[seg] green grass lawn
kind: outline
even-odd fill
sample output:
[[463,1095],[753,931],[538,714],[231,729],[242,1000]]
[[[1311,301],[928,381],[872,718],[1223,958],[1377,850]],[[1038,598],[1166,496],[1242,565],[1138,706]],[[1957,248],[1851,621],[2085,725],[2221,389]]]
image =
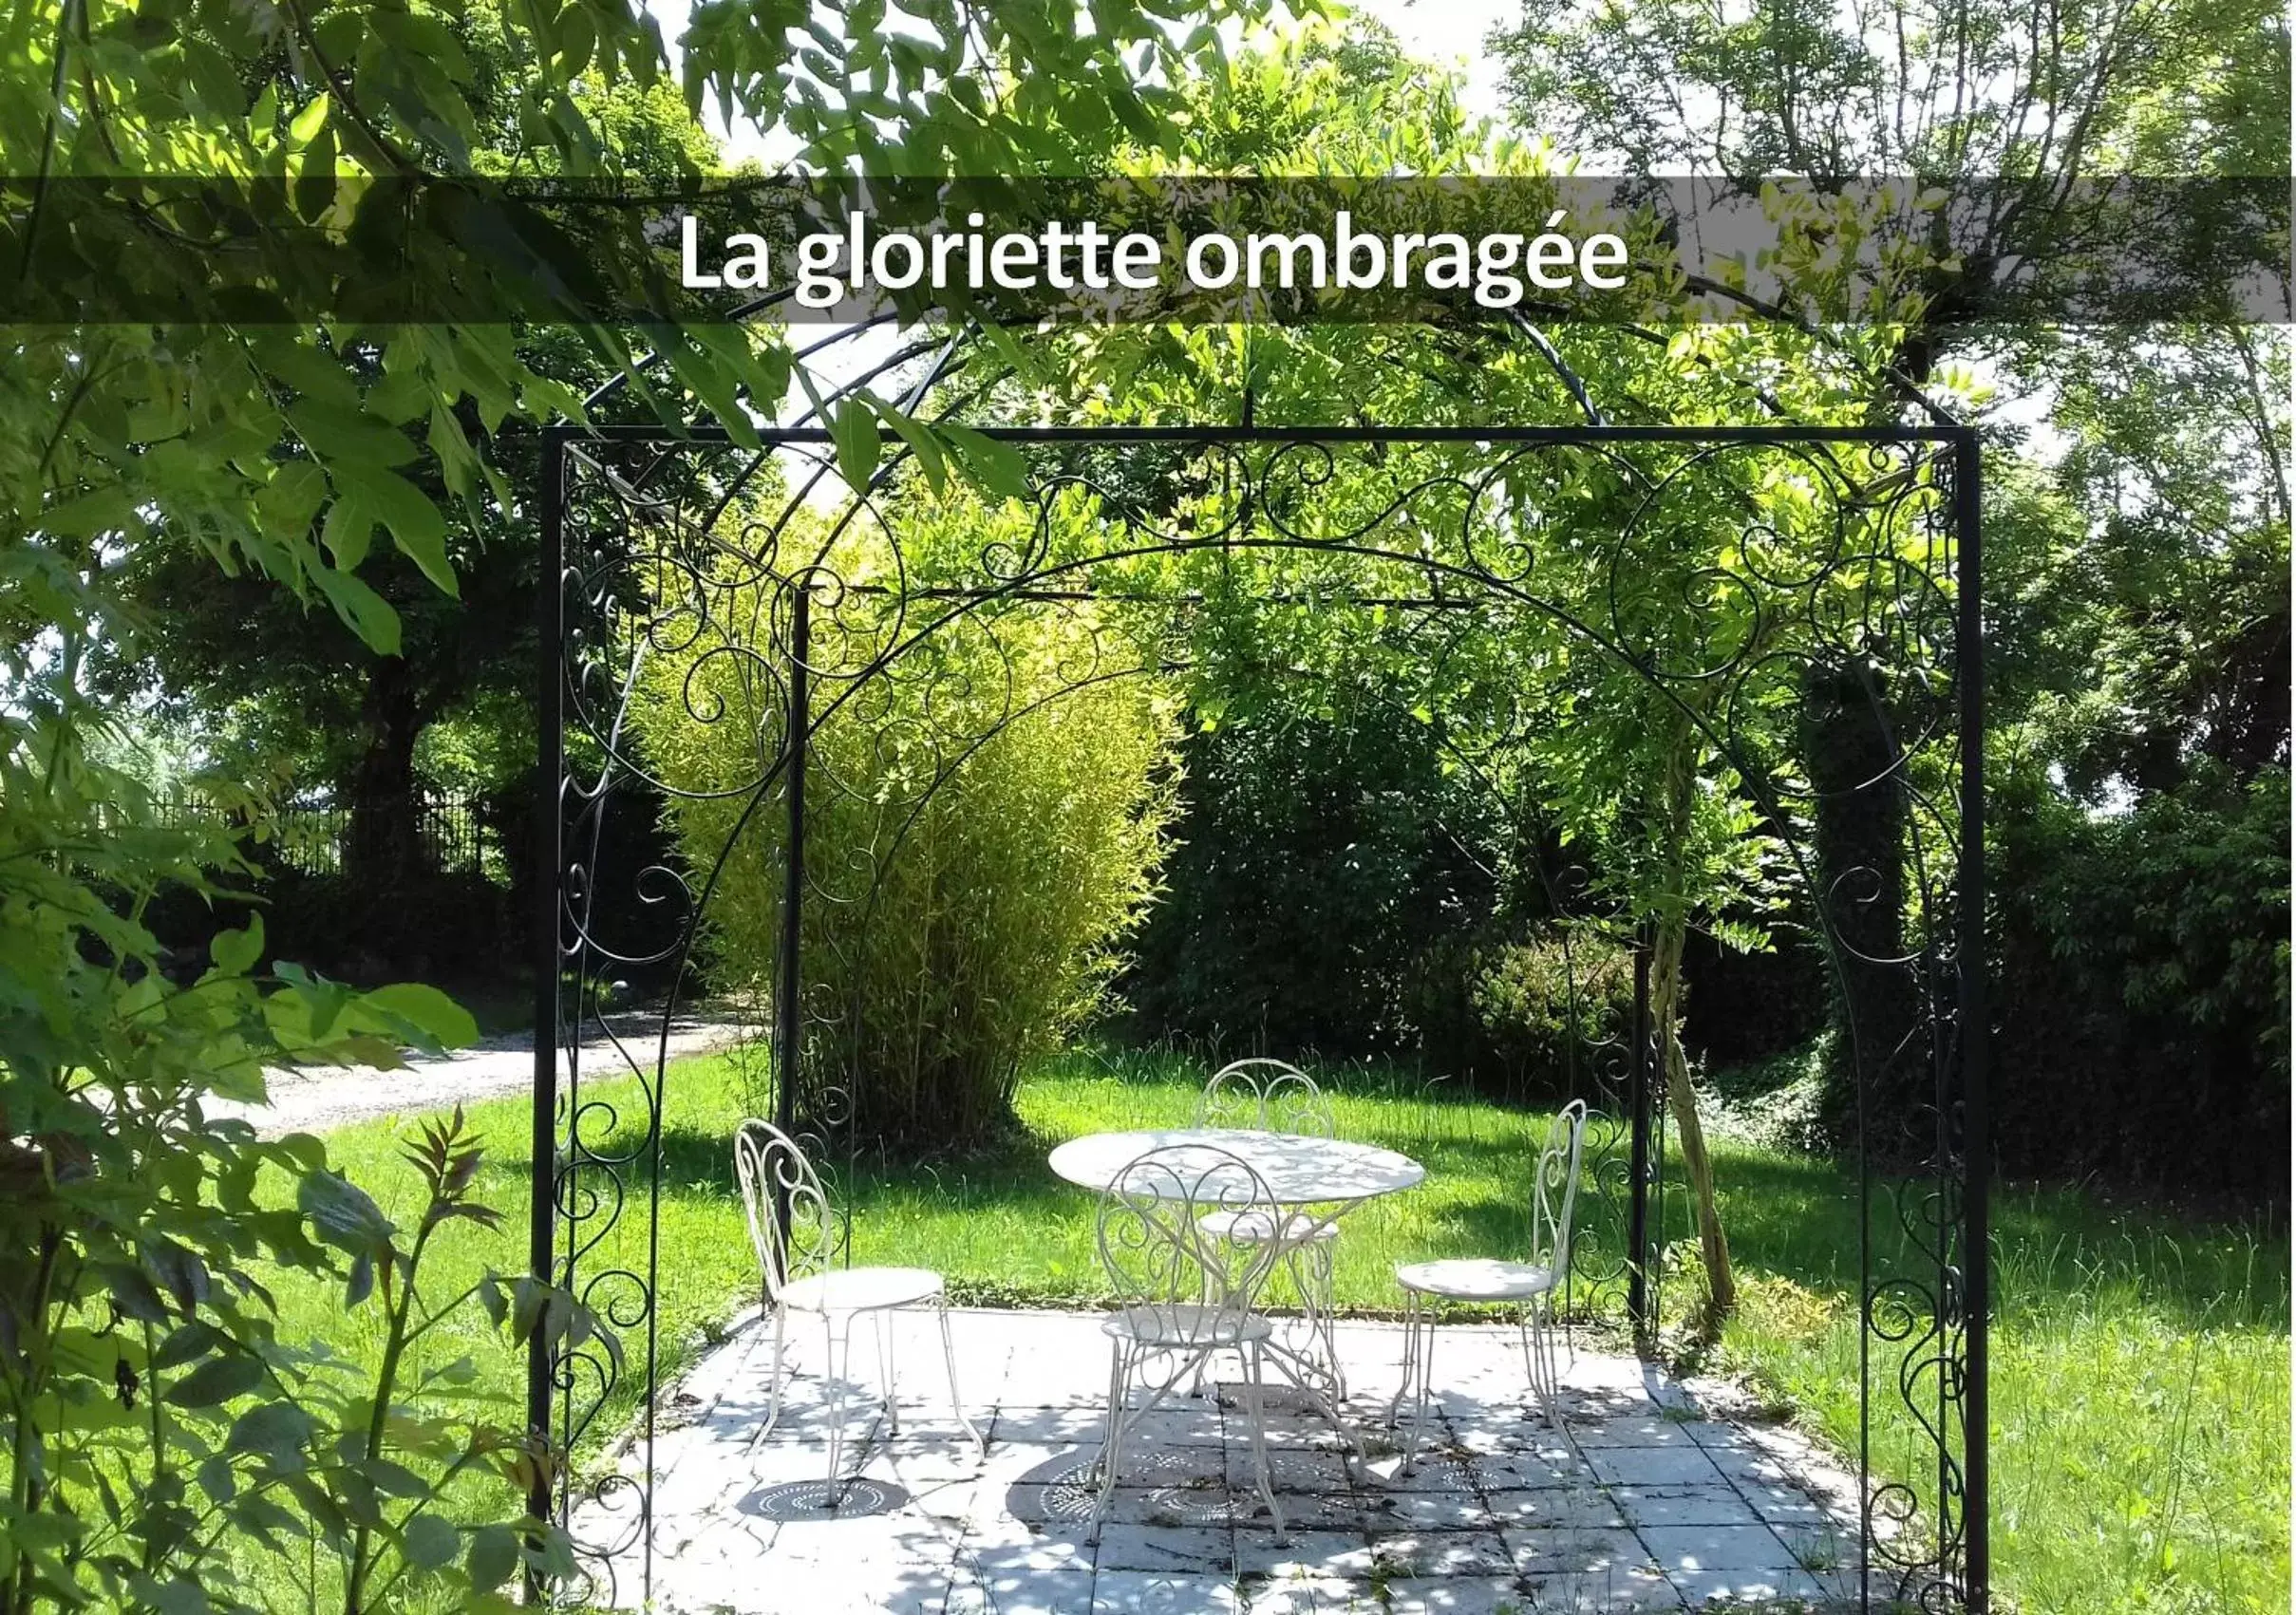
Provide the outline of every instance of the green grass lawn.
[[[2111,1208],[2079,1192],[2024,1188],[1997,1194],[1991,1375],[1994,1559],[1998,1581],[2030,1612],[2286,1612],[2289,1606],[2289,1253],[2286,1237]],[[1745,1292],[1722,1342],[1722,1356],[1800,1422],[1850,1451],[1858,1430],[1855,1257],[1847,1175],[1824,1164],[1733,1151],[1716,1167]],[[1915,1475],[1923,1463],[1918,1433],[1881,1390],[1873,1447],[1876,1473]],[[1837,1186],[1771,1201],[1757,1187],[1762,1180]]]
[[[2034,1612],[2260,1612],[2288,1608],[2289,1252],[2286,1237],[2114,1208],[2070,1190],[1999,1193],[1993,1378],[1996,1567],[2000,1583]],[[1194,1101],[1191,1068],[1173,1061],[1077,1053],[1049,1063],[1024,1084],[1018,1104],[1027,1136],[994,1155],[926,1168],[863,1169],[850,1186],[856,1261],[913,1263],[942,1269],[961,1302],[1090,1303],[1103,1294],[1092,1249],[1092,1197],[1052,1177],[1044,1155],[1063,1139],[1108,1128],[1183,1124]],[[1716,1173],[1745,1297],[1719,1349],[1779,1407],[1839,1447],[1854,1451],[1859,1418],[1855,1180],[1834,1163],[1720,1138]],[[1341,1080],[1337,1115],[1344,1135],[1402,1149],[1428,1166],[1427,1184],[1350,1215],[1334,1282],[1343,1305],[1389,1311],[1398,1304],[1389,1267],[1399,1257],[1515,1249],[1528,1233],[1523,1183],[1546,1117],[1414,1091],[1393,1078]],[[727,1061],[710,1056],[671,1068],[665,1119],[656,1320],[665,1380],[756,1293],[757,1276],[732,1188],[728,1141],[740,1106]],[[480,1104],[472,1118],[499,1146],[481,1178],[488,1199],[507,1215],[502,1232],[457,1224],[437,1245],[439,1294],[488,1265],[513,1271],[523,1263],[528,1188],[524,1101]],[[412,1201],[412,1174],[396,1160],[400,1127],[374,1122],[329,1136],[334,1162],[395,1211]],[[342,1346],[374,1352],[373,1319],[343,1310],[337,1291],[291,1283],[282,1287],[283,1333],[322,1332]],[[1915,1429],[1877,1375],[1874,1464],[1918,1483],[1923,1467]],[[426,1343],[442,1359],[473,1351],[506,1390],[521,1382],[519,1364],[485,1341],[476,1314]],[[626,1214],[589,1265],[645,1270],[647,1221],[642,1204]],[[635,1410],[633,1385],[612,1397],[586,1442],[593,1452]]]

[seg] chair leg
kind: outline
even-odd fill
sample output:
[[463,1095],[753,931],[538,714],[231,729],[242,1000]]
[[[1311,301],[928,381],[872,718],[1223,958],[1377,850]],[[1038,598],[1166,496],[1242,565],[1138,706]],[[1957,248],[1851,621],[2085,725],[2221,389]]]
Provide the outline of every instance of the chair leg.
[[1275,1364],[1312,1401],[1346,1442],[1360,1473],[1368,1458],[1360,1435],[1347,1423],[1343,1404],[1346,1394],[1330,1315],[1330,1247],[1327,1241],[1290,1245],[1284,1257],[1302,1303],[1307,1331],[1307,1351],[1299,1356],[1297,1369],[1282,1358]]
[[1356,1464],[1355,1474],[1359,1476],[1365,1473],[1370,1458],[1360,1431],[1346,1419],[1344,1409],[1336,1401],[1329,1406],[1330,1420],[1346,1440]]
[[1280,1545],[1287,1541],[1287,1528],[1273,1492],[1265,1437],[1262,1351],[1259,1343],[1254,1343],[1241,1350],[1246,1374],[1248,1418],[1259,1492],[1271,1518],[1276,1541]]
[[1311,1241],[1294,1249],[1294,1280],[1302,1298],[1311,1342],[1320,1348],[1331,1380],[1331,1400],[1336,1405],[1345,1401],[1348,1394],[1337,1346],[1333,1308],[1335,1250],[1331,1240]]
[[1554,1353],[1553,1332],[1547,1309],[1547,1297],[1539,1297],[1525,1305],[1523,1324],[1527,1346],[1527,1361],[1535,1364],[1533,1375],[1533,1386],[1550,1428],[1559,1437],[1568,1437],[1560,1413],[1558,1366]]
[[887,1417],[889,1437],[898,1436],[899,1430],[897,1405],[895,1352],[892,1314],[885,1309],[873,1313],[873,1322],[877,1339],[883,1404]]
[[1093,1513],[1085,1540],[1096,1545],[1100,1539],[1101,1525],[1112,1497],[1118,1474],[1121,1444],[1125,1429],[1125,1407],[1129,1366],[1123,1343],[1112,1341],[1108,1418],[1099,1462],[1098,1487]]
[[1400,1380],[1396,1391],[1391,1399],[1384,1422],[1386,1428],[1393,1430],[1399,1426],[1401,1405],[1415,1384],[1418,1295],[1416,1291],[1406,1290],[1405,1301],[1403,1343]]
[[1208,1387],[1207,1371],[1213,1353],[1205,1352],[1196,1357],[1191,1384],[1187,1393],[1191,1398],[1200,1398],[1206,1395]]
[[1111,1450],[1116,1435],[1116,1423],[1123,1386],[1121,1375],[1122,1358],[1122,1343],[1112,1341],[1103,1437],[1099,1453],[1090,1471],[1092,1484],[1097,1487],[1107,1474]]
[[1410,1339],[1407,1359],[1416,1375],[1412,1426],[1400,1474],[1406,1474],[1413,1473],[1426,1426],[1431,1394],[1431,1362],[1434,1335],[1432,1313],[1419,1295],[1414,1291],[1407,1324]]
[[986,1438],[966,1414],[959,1389],[957,1369],[948,1308],[944,1302],[936,1305],[943,1346],[952,1414],[975,1444],[977,1457],[986,1459]]
[[1519,1348],[1522,1354],[1528,1386],[1534,1396],[1544,1405],[1546,1399],[1543,1380],[1543,1364],[1539,1353],[1539,1343],[1534,1321],[1534,1302],[1526,1300],[1518,1305],[1517,1321]]
[[849,1354],[851,1318],[847,1317],[840,1323],[837,1314],[824,1314],[828,1389],[830,1399],[830,1422],[826,1506],[833,1511],[841,1500],[840,1468],[848,1398],[847,1369]]
[[768,1418],[752,1445],[761,1444],[771,1435],[777,1424],[782,1409],[786,1324],[787,1315],[785,1309],[777,1305],[774,1310],[774,1335],[769,1371],[769,1400]]
[[1347,1452],[1343,1457],[1343,1465],[1346,1456],[1353,1456],[1357,1468],[1351,1474],[1360,1474],[1369,1459],[1360,1435],[1348,1422],[1342,1406],[1327,1387],[1318,1384],[1301,1384],[1301,1389],[1346,1444]]

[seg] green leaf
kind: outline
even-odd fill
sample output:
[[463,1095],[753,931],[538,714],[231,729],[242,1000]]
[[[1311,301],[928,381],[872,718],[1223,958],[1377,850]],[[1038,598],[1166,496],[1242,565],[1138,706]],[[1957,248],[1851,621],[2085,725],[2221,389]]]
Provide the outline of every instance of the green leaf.
[[948,474],[945,455],[931,427],[914,420],[905,412],[890,405],[879,404],[877,408],[880,418],[899,435],[911,449],[925,476],[929,486],[937,494],[947,486]]
[[329,507],[321,528],[321,541],[337,568],[346,573],[355,571],[368,554],[374,518],[363,499],[347,493],[336,498]]
[[514,1343],[522,1343],[538,1331],[546,1343],[554,1343],[563,1334],[567,1324],[571,1304],[560,1289],[530,1275],[522,1275],[516,1279],[511,1312],[511,1332]]
[[134,501],[126,490],[115,487],[104,489],[55,504],[40,514],[39,522],[42,532],[80,537],[124,528],[135,519]]
[[380,1256],[389,1251],[396,1229],[370,1196],[340,1174],[322,1170],[306,1174],[297,1189],[297,1208],[311,1220],[322,1240],[362,1256]]
[[288,404],[285,412],[290,424],[306,444],[337,476],[369,467],[404,464],[416,458],[415,446],[403,433],[354,409],[306,397]]
[[154,1355],[151,1365],[155,1371],[170,1371],[229,1345],[229,1339],[211,1324],[194,1320],[172,1332]]
[[473,1533],[466,1560],[466,1568],[473,1587],[480,1591],[488,1591],[499,1587],[518,1569],[520,1558],[518,1535],[508,1527],[494,1525],[480,1528]]
[[317,136],[328,118],[329,103],[329,96],[322,92],[295,115],[290,123],[289,132],[293,142],[298,145],[307,145]]
[[381,1494],[399,1498],[415,1498],[424,1496],[430,1489],[426,1482],[407,1467],[388,1458],[376,1457],[364,1460],[359,1465],[360,1472],[367,1475]]
[[143,1252],[150,1271],[176,1300],[180,1310],[188,1317],[207,1300],[212,1282],[204,1262],[196,1252],[173,1240],[159,1237],[145,1242]]
[[475,1042],[480,1034],[473,1016],[441,989],[417,982],[386,985],[363,994],[358,1002],[364,1007],[378,1010],[422,1034],[423,1039],[441,1048],[461,1048]]
[[382,1502],[372,1482],[356,1469],[346,1468],[333,1473],[333,1497],[346,1518],[354,1525],[374,1529],[382,1528],[385,1524]]
[[973,428],[945,422],[934,427],[956,454],[974,484],[993,498],[1026,499],[1031,495],[1026,459],[1009,444],[988,437]]
[[85,1533],[85,1523],[68,1515],[44,1510],[11,1513],[9,1526],[10,1545],[18,1549],[38,1553],[57,1552],[66,1549]]
[[96,1268],[104,1279],[112,1305],[125,1317],[141,1323],[165,1324],[170,1316],[165,1304],[150,1278],[139,1268],[121,1263],[103,1263]]
[[461,1549],[460,1532],[449,1522],[428,1513],[418,1513],[403,1526],[403,1549],[409,1564],[421,1570],[438,1569],[454,1561]]
[[210,1615],[211,1607],[204,1592],[196,1583],[180,1578],[162,1583],[146,1573],[139,1571],[129,1577],[128,1586],[138,1598],[161,1615]]
[[266,1401],[247,1410],[234,1422],[225,1444],[228,1452],[258,1454],[273,1458],[278,1467],[295,1467],[288,1460],[298,1460],[314,1429],[313,1420],[298,1404],[287,1401]]
[[373,1290],[376,1273],[375,1262],[371,1255],[360,1254],[352,1263],[347,1277],[346,1293],[346,1306],[354,1309],[370,1296]]
[[479,469],[479,461],[461,424],[450,408],[442,403],[433,403],[426,441],[440,464],[448,492],[468,502],[473,491],[473,473]]
[[840,475],[856,493],[865,493],[882,451],[875,413],[863,399],[851,398],[838,404],[830,417],[829,429],[835,445]]
[[236,1477],[229,1458],[224,1454],[212,1454],[198,1465],[195,1473],[198,1484],[214,1504],[228,1504],[237,1493]]
[[573,1582],[581,1573],[574,1556],[571,1538],[563,1530],[553,1527],[541,1533],[536,1555],[536,1567],[545,1578],[561,1583]]
[[265,1381],[263,1363],[252,1355],[236,1353],[208,1360],[168,1388],[163,1399],[170,1405],[194,1408],[214,1406],[252,1392]]
[[241,976],[253,970],[262,956],[265,936],[261,912],[251,912],[245,929],[219,930],[210,941],[210,954],[216,970],[223,975]]
[[390,532],[397,547],[412,560],[435,586],[449,596],[459,597],[459,584],[445,548],[447,526],[443,513],[419,487],[398,473],[379,466],[346,465],[337,468],[337,477],[348,482],[361,500]]
[[249,1493],[242,1495],[231,1506],[231,1515],[239,1528],[259,1540],[268,1541],[274,1536],[290,1541],[303,1535],[302,1522],[290,1511],[260,1493]]
[[399,655],[401,648],[401,627],[397,612],[380,594],[351,573],[334,568],[316,567],[311,575],[340,618],[371,649],[381,655]]
[[286,1486],[326,1539],[339,1541],[348,1537],[352,1522],[340,1502],[331,1493],[308,1474],[297,1474],[287,1478]]

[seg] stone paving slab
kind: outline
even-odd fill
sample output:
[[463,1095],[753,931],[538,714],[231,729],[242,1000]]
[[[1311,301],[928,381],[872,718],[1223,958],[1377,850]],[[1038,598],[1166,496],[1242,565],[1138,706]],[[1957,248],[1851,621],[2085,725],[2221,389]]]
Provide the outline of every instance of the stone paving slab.
[[[1384,1424],[1402,1343],[1398,1326],[1347,1323],[1337,1331],[1351,1395],[1344,1411],[1362,1456],[1296,1392],[1268,1397],[1267,1438],[1281,1534],[1258,1495],[1240,1386],[1169,1397],[1137,1424],[1099,1542],[1090,1542],[1091,1474],[1106,1423],[1108,1348],[1096,1314],[981,1310],[951,1314],[964,1409],[988,1443],[978,1453],[951,1413],[936,1325],[926,1314],[893,1318],[899,1434],[884,1415],[874,1339],[855,1340],[852,1385],[824,1385],[819,1327],[791,1329],[781,1418],[768,1436],[771,1328],[746,1319],[663,1399],[652,1520],[654,1609],[673,1615],[884,1611],[904,1615],[1496,1615],[1732,1607],[1834,1609],[1854,1604],[1854,1489],[1821,1455],[1787,1434],[1719,1421],[1651,1365],[1575,1343],[1562,1375],[1567,1441],[1547,1426],[1529,1394],[1513,1329],[1444,1326],[1434,1357],[1441,1407],[1405,1473],[1402,1433]],[[618,1505],[576,1514],[577,1540],[632,1538],[636,1510],[627,1489]],[[849,1398],[841,1505],[825,1511],[831,1398]],[[635,1552],[621,1555],[607,1602],[636,1607]]]

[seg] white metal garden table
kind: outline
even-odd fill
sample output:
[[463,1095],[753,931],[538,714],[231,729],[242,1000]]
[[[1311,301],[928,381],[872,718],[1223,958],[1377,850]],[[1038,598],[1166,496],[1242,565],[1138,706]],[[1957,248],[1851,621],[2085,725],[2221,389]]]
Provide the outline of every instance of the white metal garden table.
[[[1412,1158],[1385,1148],[1328,1137],[1227,1128],[1189,1128],[1102,1133],[1082,1136],[1058,1146],[1049,1155],[1050,1168],[1064,1180],[1102,1193],[1114,1187],[1127,1167],[1148,1152],[1176,1146],[1197,1146],[1238,1158],[1259,1174],[1272,1199],[1286,1213],[1285,1243],[1306,1243],[1347,1211],[1374,1198],[1417,1187],[1425,1177],[1425,1168]],[[1338,1416],[1324,1368],[1311,1357],[1270,1341],[1269,1353],[1285,1374]]]

